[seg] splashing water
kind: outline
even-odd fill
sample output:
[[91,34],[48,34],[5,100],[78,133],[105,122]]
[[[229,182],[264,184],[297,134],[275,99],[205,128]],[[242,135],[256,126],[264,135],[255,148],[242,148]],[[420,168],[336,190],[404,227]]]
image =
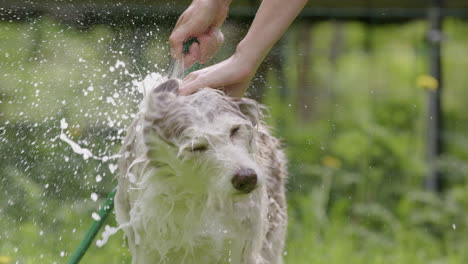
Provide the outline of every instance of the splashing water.
[[[4,254],[13,254],[25,257],[17,261],[53,263],[56,258],[68,256],[68,252],[55,251],[53,244],[74,239],[79,231],[85,231],[93,217],[93,211],[83,214],[84,209],[97,207],[106,194],[115,184],[117,152],[121,141],[125,136],[128,124],[133,120],[145,93],[166,76],[183,78],[183,66],[179,63],[170,64],[166,32],[161,32],[158,25],[143,32],[118,30],[106,26],[90,27],[84,30],[60,23],[53,18],[41,15],[24,21],[1,21],[0,34],[4,37],[0,51],[1,86],[0,91],[0,133],[1,165],[0,173],[3,185],[0,200],[2,204],[0,222],[0,239],[3,243]],[[18,232],[25,224],[46,241],[49,247],[44,247],[34,239],[24,239],[22,232]],[[41,250],[41,254],[29,256],[27,254]],[[13,241],[23,241],[16,245]],[[57,230],[56,225],[64,226]]]
[[112,227],[108,225],[106,225],[104,230],[102,233],[102,239],[96,241],[96,245],[99,247],[101,247],[105,245],[108,241],[110,236],[111,236],[116,233],[120,230],[120,227]]
[[[116,154],[109,156],[99,156],[95,155],[88,149],[80,146],[79,144],[68,137],[64,131],[69,127],[69,125],[64,117],[60,122],[61,132],[59,136],[59,139],[68,144],[76,154],[82,155],[84,160],[91,158],[105,162],[110,160],[117,159],[121,157],[120,155]],[[133,88],[143,95],[143,100],[144,102],[145,95],[149,93],[152,88],[161,83],[167,80],[168,78],[159,73],[153,72],[147,75],[143,80],[138,80],[136,79],[132,80]],[[183,66],[179,63],[175,63],[173,73],[171,73],[171,76],[181,76],[183,73]],[[125,63],[121,61],[117,61],[114,70],[120,67],[125,67]],[[114,105],[117,103],[111,97],[107,97],[106,101]],[[110,164],[109,168],[112,173],[117,169],[116,165]],[[140,102],[140,111],[143,110],[144,104]],[[113,97],[117,98],[120,96],[116,92]],[[111,123],[115,123],[117,121],[111,120]]]
[[[110,156],[104,156],[100,157],[93,154],[89,149],[81,147],[79,144],[72,140],[64,133],[64,128],[65,130],[68,126],[67,122],[66,121],[64,117],[61,121],[61,134],[59,135],[59,139],[70,145],[73,151],[77,154],[82,155],[84,160],[87,160],[88,158],[92,158],[96,160],[100,160],[105,162],[109,160],[116,159],[120,157],[118,154]],[[111,168],[111,172],[113,173],[113,171]]]
[[[116,154],[109,156],[98,156],[93,154],[89,149],[82,147],[76,142],[69,138],[64,131],[69,127],[69,125],[64,117],[60,122],[60,126],[61,132],[58,138],[69,145],[75,153],[82,156],[85,161],[90,158],[104,162],[111,160],[120,158],[122,155]],[[133,87],[140,93],[143,94],[143,98],[140,103],[139,111],[144,111],[146,95],[150,93],[151,89],[161,83],[167,80],[169,78],[158,73],[152,72],[146,76],[143,80],[132,80]],[[119,231],[122,227],[111,227],[107,225],[102,233],[102,239],[96,241],[96,245],[100,247],[104,246],[108,241],[111,236]],[[171,76],[181,75],[183,72],[183,66],[176,62],[172,71]],[[117,169],[117,164],[108,164],[109,169],[113,174]],[[96,221],[100,221],[100,216],[94,211],[91,216]],[[120,67],[126,65],[122,62],[118,61],[115,67],[112,71]],[[93,201],[97,201],[98,195],[93,192],[90,197]],[[96,176],[96,181],[100,182],[100,175]],[[113,97],[118,98],[118,95]],[[112,103],[115,104],[115,103],[112,99]]]

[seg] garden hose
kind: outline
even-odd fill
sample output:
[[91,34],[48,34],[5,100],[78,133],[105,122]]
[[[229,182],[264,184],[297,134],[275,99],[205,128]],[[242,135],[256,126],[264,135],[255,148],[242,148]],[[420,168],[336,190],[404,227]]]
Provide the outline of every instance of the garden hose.
[[68,261],[68,264],[75,264],[79,263],[81,259],[84,255],[90,246],[92,242],[101,228],[109,214],[110,214],[114,207],[114,198],[117,190],[117,186],[113,191],[110,192],[108,196],[103,205],[98,212],[99,218],[93,222],[89,229],[83,238],[80,244]]

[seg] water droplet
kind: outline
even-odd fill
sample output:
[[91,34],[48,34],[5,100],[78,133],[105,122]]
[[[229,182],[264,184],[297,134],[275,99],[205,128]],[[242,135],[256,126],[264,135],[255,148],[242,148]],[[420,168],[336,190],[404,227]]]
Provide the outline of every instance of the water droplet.
[[64,117],[62,120],[61,118],[60,125],[60,126],[62,130],[68,128],[68,124],[65,119]]
[[97,201],[98,197],[98,194],[97,194],[93,192],[93,194],[92,192],[90,196],[93,201]]
[[110,171],[112,172],[110,173],[114,173],[117,169],[118,166],[114,164],[109,164],[108,166]]
[[95,212],[93,212],[91,216],[92,216],[92,218],[96,221],[98,221],[102,218]]

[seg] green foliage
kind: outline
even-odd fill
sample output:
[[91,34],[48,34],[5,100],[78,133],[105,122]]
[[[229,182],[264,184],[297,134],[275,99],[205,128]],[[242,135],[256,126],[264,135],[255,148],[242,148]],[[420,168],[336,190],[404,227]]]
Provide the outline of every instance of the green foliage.
[[[443,173],[445,181],[445,192],[436,194],[425,191],[423,185],[426,174],[425,150],[426,98],[425,90],[417,86],[417,78],[427,72],[427,47],[424,42],[427,29],[423,21],[394,26],[384,25],[365,25],[348,21],[340,25],[330,22],[316,23],[306,31],[298,25],[293,25],[281,47],[285,55],[281,65],[285,75],[279,75],[271,59],[266,62],[264,102],[270,109],[269,122],[283,142],[288,156],[290,176],[288,188],[289,208],[289,230],[287,248],[284,254],[287,263],[467,263],[468,225],[466,209],[468,205],[468,141],[465,136],[468,132],[467,76],[468,61],[462,58],[468,51],[468,27],[465,21],[448,20],[445,24],[447,39],[443,44],[445,152],[437,164]],[[63,263],[78,244],[91,222],[91,215],[103,201],[93,201],[89,198],[92,191],[103,198],[116,184],[107,164],[74,154],[69,146],[57,140],[60,130],[60,119],[65,118],[71,124],[66,135],[103,155],[116,153],[129,113],[136,109],[135,93],[127,91],[119,96],[120,104],[112,105],[96,98],[106,98],[131,86],[130,81],[146,71],[165,69],[168,63],[167,30],[143,32],[144,43],[135,42],[134,32],[127,30],[115,31],[103,25],[87,30],[77,30],[42,18],[26,22],[0,22],[0,65],[2,80],[0,86],[0,254],[20,263]],[[92,246],[82,263],[129,263],[129,258],[121,234],[117,234],[102,248]],[[312,34],[310,46],[311,59],[304,88],[298,75],[303,54],[300,49],[304,32]],[[118,60],[126,62],[130,75],[108,70]],[[336,58],[331,60],[332,47],[339,29],[342,33]],[[123,120],[111,128],[108,123],[110,119]],[[111,218],[109,225],[116,225]]]

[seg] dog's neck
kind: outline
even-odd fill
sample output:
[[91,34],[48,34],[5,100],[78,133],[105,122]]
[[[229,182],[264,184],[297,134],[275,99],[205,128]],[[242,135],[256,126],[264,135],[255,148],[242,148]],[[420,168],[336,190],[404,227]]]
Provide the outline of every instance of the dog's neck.
[[[136,184],[140,190],[135,197],[130,198],[135,202],[130,213],[136,235],[135,253],[140,256],[141,263],[146,263],[143,259],[167,259],[167,263],[193,263],[204,258],[208,260],[218,259],[218,263],[245,263],[239,259],[232,259],[243,256],[242,252],[252,242],[254,237],[264,232],[265,227],[252,226],[253,220],[259,217],[264,213],[259,205],[268,201],[257,201],[261,196],[262,188],[255,191],[248,196],[240,197],[226,197],[226,193],[204,193],[181,190],[173,185],[165,170],[151,169],[146,171]],[[172,177],[193,177],[193,175],[178,175]],[[150,257],[146,252],[152,252]],[[137,245],[144,245],[146,249]]]

